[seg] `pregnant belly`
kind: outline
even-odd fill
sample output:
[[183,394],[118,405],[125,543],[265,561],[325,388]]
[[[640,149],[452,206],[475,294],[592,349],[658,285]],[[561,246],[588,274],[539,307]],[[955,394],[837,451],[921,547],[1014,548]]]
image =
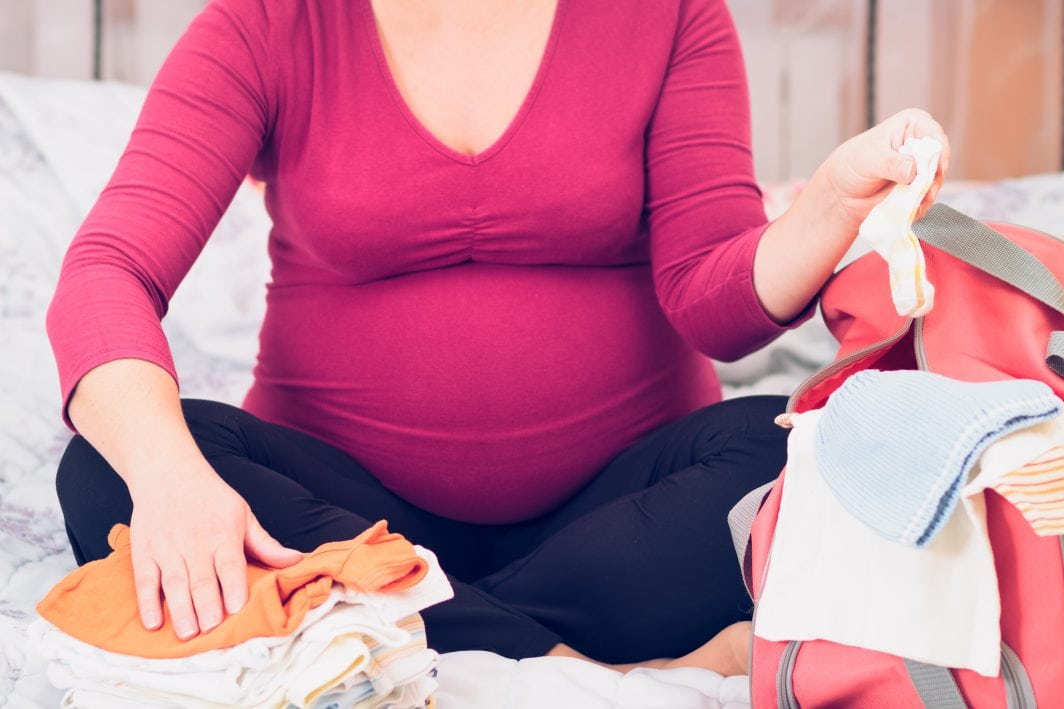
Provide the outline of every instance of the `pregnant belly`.
[[719,387],[709,361],[688,348],[671,329],[657,306],[647,266],[616,268],[528,267],[466,264],[357,286],[293,286],[272,288],[262,332],[259,361],[245,407],[262,417],[303,430],[348,452],[400,497],[437,514],[472,522],[503,523],[534,517],[553,508],[589,481],[614,455],[652,429],[719,398]]

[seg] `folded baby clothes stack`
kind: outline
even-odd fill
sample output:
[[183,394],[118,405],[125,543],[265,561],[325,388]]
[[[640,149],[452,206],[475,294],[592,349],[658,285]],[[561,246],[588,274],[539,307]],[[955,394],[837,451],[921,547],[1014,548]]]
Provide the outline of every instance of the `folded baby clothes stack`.
[[66,690],[63,707],[311,707],[412,709],[431,706],[437,653],[428,648],[419,611],[449,598],[454,594],[433,553],[389,532],[382,521],[353,540],[325,544],[291,567],[275,570],[248,563],[249,601],[214,629],[185,642],[178,639],[168,615],[161,630],[145,631],[137,614],[127,527],[117,525],[110,537],[113,554],[75,570],[53,589],[37,607],[42,617],[29,628],[36,651],[47,660],[50,681]]

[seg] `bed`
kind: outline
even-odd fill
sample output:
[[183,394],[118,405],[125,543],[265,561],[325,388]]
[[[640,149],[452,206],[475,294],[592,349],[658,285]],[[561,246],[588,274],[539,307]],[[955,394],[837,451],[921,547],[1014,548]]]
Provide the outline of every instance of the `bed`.
[[[0,74],[0,707],[58,707],[61,693],[49,685],[42,666],[27,650],[26,630],[40,596],[74,566],[52,485],[53,473],[69,435],[58,417],[58,382],[44,328],[44,316],[66,245],[105,182],[128,135],[143,95],[143,89],[114,83],[51,81]],[[164,326],[183,377],[183,394],[238,403],[249,384],[268,268],[265,245],[268,223],[258,191],[245,184],[174,300]],[[558,708],[693,709],[739,708],[750,705],[746,678],[724,678],[700,670],[639,671],[623,675],[571,659],[540,658],[514,662],[487,652],[445,654],[440,664],[438,697],[440,709]],[[1048,174],[994,183],[949,185],[940,199],[976,217],[1016,222],[1057,234],[1064,232],[1064,174]],[[834,343],[818,317],[758,353],[720,368],[727,397],[755,393],[786,393],[834,354]],[[766,206],[772,215],[784,209],[801,184],[766,186]]]

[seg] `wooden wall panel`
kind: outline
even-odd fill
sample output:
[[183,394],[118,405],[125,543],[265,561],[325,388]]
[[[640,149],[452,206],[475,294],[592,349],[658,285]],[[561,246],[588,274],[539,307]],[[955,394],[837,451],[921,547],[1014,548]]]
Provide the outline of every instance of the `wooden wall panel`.
[[[882,118],[905,106],[925,107],[943,122],[954,143],[953,177],[986,179],[1062,169],[1064,123],[1064,0],[879,0],[875,115]],[[865,41],[868,0],[731,0],[730,5],[743,42],[751,91],[756,170],[763,181],[808,176],[836,145],[865,127]],[[92,70],[92,0],[0,0],[0,69],[47,77],[90,78]],[[105,0],[104,78],[148,84],[172,45],[206,0]]]
[[880,14],[878,38],[877,113],[881,118],[909,105],[929,109],[945,126],[955,153],[950,174],[969,179],[990,179],[1061,170],[1064,132],[1064,74],[1064,1],[1051,0],[890,0],[889,9]]
[[737,0],[730,5],[743,44],[750,87],[753,120],[755,168],[759,179],[770,180],[809,174],[843,139],[863,129],[865,1],[861,0]]

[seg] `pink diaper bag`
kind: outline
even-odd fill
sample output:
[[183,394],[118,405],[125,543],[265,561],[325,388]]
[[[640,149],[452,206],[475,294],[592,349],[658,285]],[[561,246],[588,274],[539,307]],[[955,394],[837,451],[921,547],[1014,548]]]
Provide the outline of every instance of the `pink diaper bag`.
[[[891,299],[886,265],[876,253],[859,259],[835,275],[821,295],[825,321],[841,345],[836,360],[802,384],[788,402],[792,412],[819,408],[848,375],[863,369],[923,369],[969,382],[1024,378],[1042,380],[1064,398],[1064,245],[1052,236],[1014,225],[981,223],[938,204],[913,229],[924,243],[928,275],[936,290],[933,310],[922,318],[898,317]],[[1002,659],[1000,677],[988,678],[967,670],[953,670],[825,641],[775,642],[753,637],[751,686],[753,709],[812,707],[879,708],[1011,709],[1064,707],[1064,540],[1036,535],[1022,515],[1004,499],[988,490],[986,508],[1001,597]],[[771,559],[771,547],[786,470],[773,485],[749,494],[730,514],[738,554],[755,606]]]

